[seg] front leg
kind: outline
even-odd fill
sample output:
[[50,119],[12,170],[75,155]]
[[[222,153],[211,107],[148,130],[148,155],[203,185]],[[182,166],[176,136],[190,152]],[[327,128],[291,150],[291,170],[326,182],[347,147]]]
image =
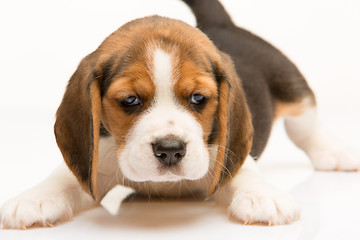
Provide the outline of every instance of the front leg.
[[25,229],[32,226],[51,226],[57,222],[69,219],[77,212],[87,209],[96,205],[96,203],[81,187],[76,179],[67,167],[64,164],[58,168],[46,179],[38,185],[28,190],[14,198],[7,201],[0,209],[0,214],[1,224],[3,228],[8,228]]
[[254,160],[249,156],[242,167],[232,179],[232,180],[220,189],[214,196],[215,200],[227,205],[231,216],[235,218],[244,224],[259,224],[272,225],[287,224],[299,219],[300,213],[298,205],[292,197],[273,186],[263,181],[259,175],[258,169]]

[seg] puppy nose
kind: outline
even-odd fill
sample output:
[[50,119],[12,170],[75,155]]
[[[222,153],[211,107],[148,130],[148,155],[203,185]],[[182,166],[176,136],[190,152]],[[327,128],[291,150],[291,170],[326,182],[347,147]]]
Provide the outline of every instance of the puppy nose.
[[179,163],[184,156],[186,152],[186,145],[183,141],[172,139],[162,139],[164,140],[159,140],[152,144],[153,151],[156,158],[163,164],[169,166]]

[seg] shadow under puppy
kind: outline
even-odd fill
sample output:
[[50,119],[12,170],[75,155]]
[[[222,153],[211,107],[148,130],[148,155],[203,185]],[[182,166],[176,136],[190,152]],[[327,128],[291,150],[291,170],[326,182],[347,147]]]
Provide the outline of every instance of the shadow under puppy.
[[[62,102],[58,110],[55,126],[56,139],[67,166],[61,166],[44,182],[4,204],[0,211],[2,228],[26,228],[32,226],[50,226],[59,221],[69,218],[76,213],[97,205],[110,189],[119,184],[132,188],[137,192],[154,196],[184,196],[200,192],[228,206],[231,215],[245,224],[285,224],[299,219],[299,208],[293,199],[262,180],[254,161],[264,149],[274,119],[285,115],[286,130],[294,143],[306,152],[312,160],[316,168],[328,170],[357,170],[360,163],[352,158],[339,158],[333,147],[335,142],[324,141],[324,132],[319,129],[316,124],[314,95],[294,65],[278,51],[264,41],[245,31],[235,27],[221,5],[216,1],[186,1],[192,8],[197,18],[200,29],[206,32],[217,46],[201,31],[177,20],[155,16],[134,20],[124,25],[108,37],[97,49],[82,60],[69,82]],[[235,67],[230,57],[225,52],[229,53],[235,62]]]

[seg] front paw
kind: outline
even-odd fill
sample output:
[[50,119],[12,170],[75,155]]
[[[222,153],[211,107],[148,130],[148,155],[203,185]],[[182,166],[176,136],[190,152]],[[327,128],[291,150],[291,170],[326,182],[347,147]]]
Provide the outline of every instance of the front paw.
[[229,207],[229,211],[232,217],[244,224],[278,225],[287,224],[292,223],[300,218],[300,211],[297,203],[290,195],[283,193],[277,189],[266,184],[256,188],[238,190],[235,194],[231,204]]
[[7,229],[7,228],[14,229],[25,229],[29,227],[37,226],[42,227],[51,227],[58,222],[63,220],[70,219],[73,215],[71,207],[64,200],[61,196],[42,196],[39,194],[28,192],[30,193],[25,193],[15,198],[10,200],[3,205],[0,210],[0,214],[1,224],[2,228]]

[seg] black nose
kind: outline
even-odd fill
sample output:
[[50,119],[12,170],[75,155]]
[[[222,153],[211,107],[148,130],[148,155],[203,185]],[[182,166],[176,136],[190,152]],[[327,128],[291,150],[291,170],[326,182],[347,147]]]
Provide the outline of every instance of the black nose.
[[152,144],[152,146],[154,154],[159,161],[163,164],[169,166],[179,163],[184,156],[186,152],[186,144],[182,141],[171,139],[162,139],[164,140],[159,140]]

